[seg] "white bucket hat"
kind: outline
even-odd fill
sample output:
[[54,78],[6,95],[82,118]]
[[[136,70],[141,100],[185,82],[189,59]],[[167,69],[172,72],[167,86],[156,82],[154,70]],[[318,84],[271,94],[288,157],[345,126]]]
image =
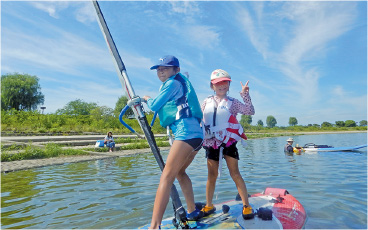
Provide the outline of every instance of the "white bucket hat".
[[294,141],[293,138],[290,138],[286,141],[289,142],[293,142]]

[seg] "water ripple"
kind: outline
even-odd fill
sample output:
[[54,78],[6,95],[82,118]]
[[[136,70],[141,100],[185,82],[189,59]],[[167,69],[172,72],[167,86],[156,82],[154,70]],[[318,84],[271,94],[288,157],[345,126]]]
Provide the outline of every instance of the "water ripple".
[[[70,229],[135,228],[150,222],[155,194],[161,173],[152,154],[138,154],[114,159],[102,160],[61,165],[9,173],[2,176],[1,191],[1,228],[58,228]],[[238,146],[240,155],[239,168],[250,193],[262,192],[265,187],[287,188],[304,206],[308,215],[307,228],[321,228],[325,229],[346,228],[367,229],[367,151],[328,153],[306,153],[299,155],[286,155],[282,152],[286,137],[249,140],[246,148]],[[308,135],[294,137],[295,143],[303,144],[313,142],[318,144],[341,145],[359,145],[367,142],[367,133],[353,134]],[[196,201],[204,202],[207,173],[205,154],[202,148],[187,171],[193,183]],[[225,163],[221,176],[218,180],[214,199],[215,203],[234,199],[237,193],[236,187],[230,176]],[[172,216],[172,206],[169,202],[164,217]],[[184,205],[185,201],[181,193],[179,184],[175,182]],[[164,151],[162,155],[165,160],[168,152]]]

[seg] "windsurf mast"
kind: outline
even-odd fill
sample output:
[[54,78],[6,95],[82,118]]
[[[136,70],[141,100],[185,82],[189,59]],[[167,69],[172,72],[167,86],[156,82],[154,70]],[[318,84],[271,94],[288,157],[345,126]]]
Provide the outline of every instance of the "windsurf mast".
[[[163,168],[164,170],[165,164],[156,143],[155,139],[148,122],[142,105],[142,99],[138,96],[135,93],[128,77],[125,66],[120,56],[115,44],[102,13],[99,5],[97,1],[93,0],[92,2],[96,11],[97,16],[100,27],[113,59],[118,75],[120,81],[126,93],[129,100],[128,104],[130,104],[133,109],[135,116],[139,123],[143,131],[154,156],[162,172]],[[186,211],[182,205],[177,189],[173,183],[171,190],[171,197],[174,208],[175,214],[175,218],[182,223],[186,223]]]

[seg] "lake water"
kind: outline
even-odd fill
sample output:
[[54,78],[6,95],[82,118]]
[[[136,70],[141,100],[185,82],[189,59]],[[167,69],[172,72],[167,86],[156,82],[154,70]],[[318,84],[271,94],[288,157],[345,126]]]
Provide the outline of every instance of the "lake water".
[[[150,222],[155,194],[159,180],[160,171],[152,154],[139,154],[115,159],[67,164],[14,172],[1,175],[1,228],[64,229],[76,228],[81,229],[133,229]],[[303,204],[308,216],[305,228],[310,229],[367,229],[367,149],[357,152],[333,152],[307,153],[289,156],[284,154],[283,147],[288,137],[249,140],[246,149],[238,144],[240,156],[239,166],[250,194],[261,192],[267,187],[285,188]],[[294,144],[304,145],[305,143],[326,144],[336,146],[353,146],[367,143],[367,133],[355,133],[353,134],[327,134],[294,136]],[[188,169],[188,173],[192,180],[196,201],[205,202],[205,191],[207,175],[206,160],[202,149]],[[217,185],[214,204],[236,198],[237,190],[225,166],[222,176]],[[165,214],[165,219],[173,214],[170,202]],[[166,159],[168,152],[162,152],[163,158]],[[185,204],[182,194],[182,203]]]

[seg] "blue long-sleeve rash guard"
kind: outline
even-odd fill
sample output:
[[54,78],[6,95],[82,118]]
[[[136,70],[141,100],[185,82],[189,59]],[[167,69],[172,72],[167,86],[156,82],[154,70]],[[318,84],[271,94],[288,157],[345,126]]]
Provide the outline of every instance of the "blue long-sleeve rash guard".
[[[151,98],[147,100],[147,104],[149,108],[153,111],[157,111],[165,105],[168,101],[173,100],[177,100],[182,97],[184,92],[183,87],[180,82],[174,79],[175,75],[167,79],[166,84],[160,88],[159,95],[153,99]],[[188,118],[183,118],[176,121],[170,125],[170,129],[171,129],[175,136],[175,140],[186,140],[196,138],[203,138],[203,133],[202,129],[199,124],[199,121],[193,117]]]

